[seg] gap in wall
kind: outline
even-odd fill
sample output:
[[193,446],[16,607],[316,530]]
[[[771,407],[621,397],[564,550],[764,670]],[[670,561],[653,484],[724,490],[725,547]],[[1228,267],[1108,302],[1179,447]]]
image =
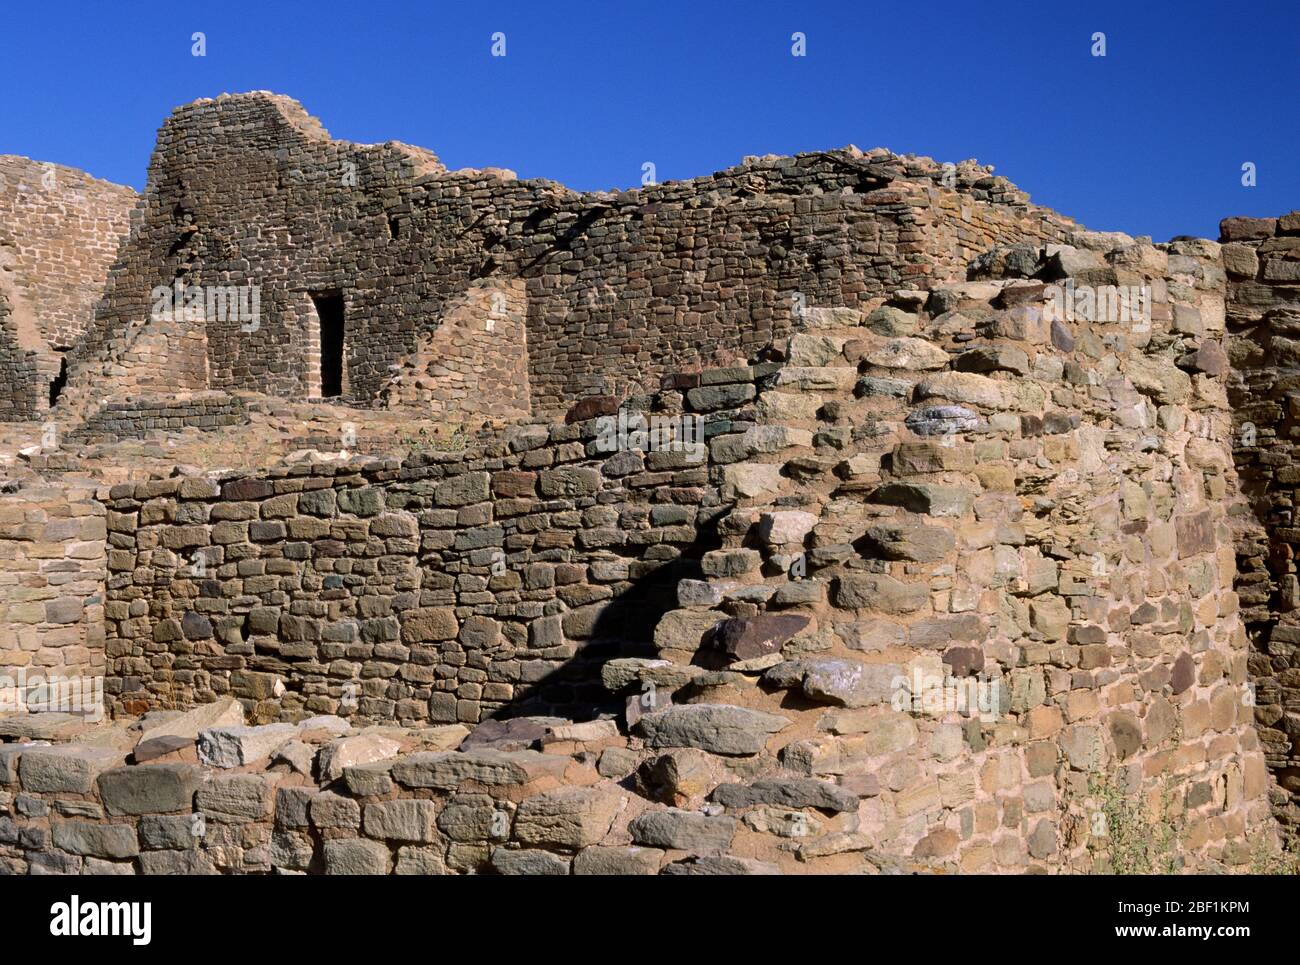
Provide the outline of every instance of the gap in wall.
[[321,398],[337,398],[344,394],[344,377],[346,330],[345,305],[343,295],[337,292],[311,293],[311,297],[319,322],[320,335],[319,344]]

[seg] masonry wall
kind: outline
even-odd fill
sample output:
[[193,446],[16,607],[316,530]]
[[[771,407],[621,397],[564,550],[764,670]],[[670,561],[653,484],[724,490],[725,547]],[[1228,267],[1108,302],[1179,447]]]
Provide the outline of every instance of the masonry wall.
[[397,364],[378,396],[383,406],[422,415],[435,410],[453,418],[525,418],[531,414],[531,397],[528,365],[527,306],[524,281],[487,279],[472,284],[463,295],[449,303],[437,328],[421,336],[416,351]]
[[49,384],[60,373],[60,353],[70,349],[89,325],[109,271],[128,232],[130,219],[137,197],[132,188],[101,181],[75,169],[4,154],[0,159],[0,299],[7,303],[7,318],[0,321],[0,421],[38,418],[48,407]]
[[[415,366],[421,343],[474,284],[485,278],[525,281],[531,403],[537,411],[562,412],[576,396],[651,387],[663,372],[746,357],[790,328],[796,303],[865,307],[885,293],[964,270],[965,260],[994,243],[1059,239],[1071,226],[1069,220],[1030,205],[1024,193],[970,162],[946,171],[932,161],[853,149],[788,158],[756,158],[710,177],[616,193],[579,194],[545,180],[521,181],[499,170],[447,172],[430,152],[392,142],[370,147],[335,141],[295,101],[259,92],[179,107],[159,133],[140,230],[116,266],[92,336],[75,354],[78,369],[107,352],[115,335],[148,316],[150,289],[181,279],[192,285],[260,285],[262,318],[255,329],[232,320],[206,320],[210,388],[254,389],[292,397],[311,397],[318,356],[310,294],[343,293],[346,303],[348,397],[366,406],[384,394],[391,366]],[[87,368],[76,377],[102,381],[102,372]],[[130,378],[108,388],[128,392]]]
[[162,433],[190,428],[206,431],[217,431],[223,428],[248,423],[248,415],[242,400],[220,393],[205,393],[199,396],[187,399],[171,396],[126,403],[109,403],[78,426],[73,434],[75,441],[113,442],[125,439],[139,439],[154,433]]
[[0,422],[20,421],[34,418],[40,409],[40,394],[42,386],[34,356],[24,346],[24,341],[13,315],[10,302],[0,289]]
[[[638,443],[610,455],[597,450],[613,399],[585,401],[564,425],[518,426],[472,452],[209,479],[186,477],[116,486],[108,497],[107,653],[115,708],[131,713],[233,697],[259,722],[336,713],[355,726],[393,718],[416,730],[478,724],[477,734],[407,764],[400,747],[330,788],[357,819],[274,818],[292,852],[257,853],[254,868],[407,870],[402,842],[427,844],[421,867],[567,873],[601,855],[672,873],[928,870],[979,872],[1131,870],[1134,840],[1150,871],[1244,869],[1268,834],[1268,778],[1255,729],[1228,507],[1237,488],[1223,358],[1224,280],[1219,246],[1191,240],[1156,246],[1081,232],[1073,245],[998,249],[972,269],[977,279],[934,288],[919,311],[813,306],[768,363],[669,376],[655,397],[631,403],[660,416],[704,415],[708,461]],[[1049,318],[1050,284],[1148,286],[1150,319]],[[273,836],[268,783],[280,780],[269,746],[303,729],[269,724],[200,742],[236,741],[260,804],[246,820]],[[418,797],[424,836],[393,835],[366,807]],[[457,838],[465,795],[509,814],[499,830]],[[534,808],[585,828],[561,840],[528,830]],[[230,865],[226,851],[167,858]],[[959,688],[985,706],[950,704]],[[554,716],[596,719],[572,731]],[[198,797],[170,811],[203,810]]]
[[34,686],[47,675],[102,678],[105,672],[104,641],[104,595],[106,548],[105,511],[91,483],[68,481],[60,484],[36,484],[0,494],[0,675],[9,678],[0,688],[0,698],[11,712],[17,707],[12,691],[21,670]]
[[[587,715],[609,699],[600,686],[600,663],[621,653],[645,652],[659,613],[673,603],[673,564],[683,548],[696,542],[700,505],[711,501],[704,467],[677,466],[652,473],[634,455],[591,452],[577,426],[529,426],[473,457],[426,455],[400,468],[394,460],[372,460],[357,466],[289,467],[266,478],[172,479],[113,487],[107,506],[110,532],[108,622],[109,689],[124,709],[185,706],[229,693],[252,702],[259,720],[301,713],[342,713],[365,720],[475,722],[494,713]],[[281,696],[274,694],[277,679],[289,689]]]
[[1300,694],[1293,679],[1300,664],[1300,594],[1295,558],[1300,539],[1295,513],[1297,489],[1300,483],[1295,444],[1300,406],[1300,286],[1300,215],[1294,212],[1279,218],[1228,218],[1222,222],[1223,260],[1228,278],[1229,352],[1233,367],[1231,389],[1235,427],[1234,452],[1244,494],[1235,514],[1239,568],[1238,590],[1252,643],[1251,670],[1257,688],[1255,713],[1261,739],[1278,782],[1277,814],[1289,830],[1300,822],[1296,793],[1300,792],[1300,724],[1295,716]]
[[77,169],[8,155],[0,156],[0,274],[10,295],[28,303],[43,337],[52,348],[69,349],[89,323],[109,270],[128,231],[137,196],[132,188],[96,179]]

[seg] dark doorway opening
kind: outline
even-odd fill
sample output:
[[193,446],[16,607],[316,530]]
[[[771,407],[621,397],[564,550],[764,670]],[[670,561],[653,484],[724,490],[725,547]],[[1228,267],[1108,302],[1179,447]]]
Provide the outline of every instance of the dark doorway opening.
[[320,330],[320,382],[322,398],[337,397],[343,395],[343,370],[345,354],[345,318],[344,297],[339,294],[312,294],[312,300],[319,320]]
[[49,386],[49,404],[51,408],[55,405],[67,383],[67,360],[65,355],[60,360],[60,368],[58,373]]

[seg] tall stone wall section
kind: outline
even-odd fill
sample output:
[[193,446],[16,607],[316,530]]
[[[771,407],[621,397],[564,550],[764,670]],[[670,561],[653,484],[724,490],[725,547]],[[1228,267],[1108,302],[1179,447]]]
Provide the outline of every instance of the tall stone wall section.
[[4,154],[0,159],[0,300],[8,306],[0,309],[0,337],[0,422],[39,418],[49,406],[49,384],[60,374],[61,353],[72,347],[90,323],[111,266],[127,234],[137,195],[131,188],[102,181],[74,169]]
[[0,275],[5,278],[4,286],[30,307],[45,341],[54,349],[69,349],[89,324],[109,271],[128,232],[138,195],[132,188],[100,180],[73,168],[6,155],[0,157]]
[[[534,409],[557,413],[578,396],[626,391],[677,369],[746,357],[792,327],[796,304],[870,307],[873,299],[961,271],[969,256],[994,244],[1061,239],[1073,223],[1032,204],[1008,182],[971,163],[945,168],[933,161],[854,149],[786,158],[754,158],[710,177],[622,192],[576,193],[548,180],[518,180],[508,171],[448,171],[427,151],[392,142],[374,147],[335,141],[290,98],[256,92],[179,107],[160,131],[145,195],[142,226],[114,269],[96,327],[76,354],[74,379],[103,380],[93,363],[128,326],[147,318],[153,286],[260,285],[262,318],[256,328],[226,318],[205,320],[210,388],[309,397],[319,359],[311,294],[343,294],[347,317],[346,368],[349,399],[369,405],[384,391],[392,365],[403,366],[472,286],[486,278],[526,284],[528,363]],[[107,388],[129,392],[129,378]]]
[[1296,559],[1300,536],[1296,518],[1297,490],[1300,486],[1300,456],[1295,445],[1300,428],[1300,212],[1276,218],[1227,218],[1222,223],[1223,260],[1228,278],[1229,353],[1233,364],[1231,394],[1236,430],[1234,451],[1244,494],[1234,514],[1240,572],[1238,587],[1252,644],[1251,668],[1256,687],[1256,720],[1269,762],[1278,780],[1277,814],[1291,834],[1300,822],[1300,716],[1300,688],[1296,680],[1300,664],[1300,580]]

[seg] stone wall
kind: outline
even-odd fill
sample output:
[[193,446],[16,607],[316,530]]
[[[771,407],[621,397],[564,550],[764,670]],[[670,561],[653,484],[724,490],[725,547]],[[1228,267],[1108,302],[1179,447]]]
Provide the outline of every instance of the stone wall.
[[61,353],[71,348],[90,323],[110,268],[126,236],[137,196],[131,188],[98,180],[76,169],[3,154],[0,158],[0,300],[8,303],[8,319],[0,319],[0,384],[5,388],[0,403],[0,422],[37,418],[48,408],[49,384],[60,374]]
[[[889,298],[914,310],[810,306],[795,332],[764,350],[770,362],[668,376],[660,392],[622,404],[683,431],[702,415],[707,459],[631,436],[607,451],[619,422],[614,398],[586,399],[563,425],[523,425],[485,436],[470,453],[287,467],[264,476],[179,477],[114,487],[108,498],[107,657],[113,706],[128,713],[237,699],[258,726],[167,745],[249,773],[233,779],[190,774],[169,813],[203,812],[218,836],[150,860],[235,870],[484,870],[564,873],[611,867],[687,873],[924,870],[987,872],[1132,870],[1134,840],[1150,871],[1244,869],[1268,833],[1268,777],[1255,727],[1228,509],[1237,490],[1223,348],[1225,282],[1219,245],[1187,240],[1157,246],[1116,235],[1076,234],[1071,245],[1002,247],[975,261],[971,280]],[[337,714],[380,746],[375,763],[339,770],[303,734],[311,714]],[[1054,293],[1112,286],[1144,290],[1145,315],[1054,309]],[[79,844],[40,850],[41,860],[105,859]],[[296,770],[308,802],[272,798]],[[133,817],[123,846],[149,849]]]
[[13,492],[0,493],[0,678],[0,701],[9,712],[16,708],[11,692],[20,670],[34,687],[43,675],[100,678],[104,676],[104,593],[106,550],[105,510],[92,484],[69,481],[59,485],[30,485]]
[[75,169],[9,155],[0,156],[0,274],[9,293],[29,306],[45,341],[54,349],[69,349],[87,327],[109,271],[127,234],[138,194],[129,187],[102,181]]
[[74,434],[79,441],[111,441],[143,438],[154,432],[178,431],[187,428],[211,431],[247,423],[248,415],[242,400],[223,393],[206,393],[194,398],[159,397],[128,402],[115,402],[105,405],[77,427]]
[[0,422],[20,421],[35,418],[40,409],[40,397],[42,385],[35,359],[35,350],[29,351],[24,345],[25,340],[19,332],[9,300],[0,289]]
[[[114,392],[131,390],[131,378],[108,380],[94,361],[111,351],[112,341],[151,313],[150,291],[158,285],[259,286],[261,316],[256,327],[227,318],[195,323],[206,332],[207,386],[306,398],[319,391],[319,329],[311,296],[341,294],[346,307],[346,398],[367,405],[385,394],[391,367],[407,365],[482,279],[525,283],[530,401],[539,412],[560,412],[576,397],[652,386],[661,373],[745,357],[790,330],[797,305],[814,304],[870,308],[888,292],[952,276],[989,245],[1061,239],[1073,222],[1031,204],[1012,184],[969,161],[946,169],[930,160],[852,149],[787,158],[755,158],[712,176],[629,191],[579,194],[546,180],[519,181],[507,170],[449,172],[427,151],[394,142],[369,146],[331,140],[319,123],[290,98],[256,92],[178,107],[160,131],[143,205],[143,224],[115,267],[94,330],[74,355],[74,378]],[[501,343],[483,332],[474,352],[495,358]],[[442,401],[435,391],[420,400],[431,407]],[[155,364],[168,370],[164,344]]]
[[[337,143],[292,100],[254,93],[181,107],[161,130],[139,224],[113,270],[95,322],[77,349],[62,410],[88,439],[224,421],[243,405],[220,394],[161,399],[177,389],[324,395],[322,299],[341,299],[346,313],[342,401],[487,423],[464,451],[333,458],[307,453],[260,473],[183,469],[94,492],[85,482],[10,484],[0,496],[0,666],[102,676],[112,722],[93,728],[76,716],[1,716],[0,771],[0,870],[38,872],[661,873],[1243,871],[1295,815],[1296,583],[1292,423],[1300,413],[1293,331],[1300,316],[1300,221],[1229,218],[1220,243],[1081,232],[983,168],[853,149],[787,158],[753,158],[714,176],[627,192],[581,194],[500,171],[450,171],[418,147]],[[158,318],[150,291],[173,284],[259,287],[259,318]],[[8,300],[0,358],[44,365],[39,327]],[[75,453],[27,456],[33,471],[76,465]]]
[[183,706],[229,693],[250,701],[258,720],[312,713],[338,713],[364,720],[476,722],[493,713],[589,714],[609,699],[600,686],[600,664],[617,654],[647,652],[658,614],[673,604],[674,560],[698,539],[701,505],[717,504],[704,466],[598,450],[597,442],[577,425],[515,427],[507,436],[467,455],[428,453],[405,463],[369,458],[342,464],[294,464],[262,477],[175,478],[113,487],[107,502],[110,535],[108,620],[109,690],[124,709]]
[[437,329],[422,335],[415,352],[397,362],[379,397],[386,408],[405,409],[418,413],[439,412],[451,417],[524,418],[531,413],[526,320],[527,306],[523,280],[507,282],[489,279],[473,283],[460,299],[449,304]]
[[1251,670],[1257,688],[1255,713],[1260,735],[1280,788],[1276,812],[1290,831],[1300,822],[1300,716],[1300,690],[1295,679],[1300,666],[1300,594],[1296,558],[1300,540],[1295,513],[1300,476],[1296,443],[1300,422],[1300,212],[1277,218],[1228,218],[1222,222],[1223,259],[1228,277],[1229,354],[1232,362],[1231,394],[1236,430],[1234,450],[1244,496],[1234,515],[1240,573],[1238,584],[1244,619],[1252,641]]

